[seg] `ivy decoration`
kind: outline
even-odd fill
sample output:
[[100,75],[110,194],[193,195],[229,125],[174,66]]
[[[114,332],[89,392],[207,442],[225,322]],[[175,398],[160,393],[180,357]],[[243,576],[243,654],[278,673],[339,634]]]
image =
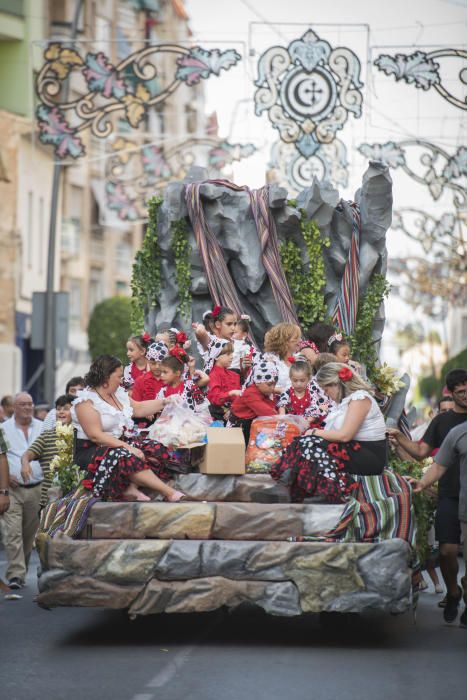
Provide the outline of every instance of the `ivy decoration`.
[[132,272],[131,289],[132,294],[131,323],[132,333],[139,334],[145,323],[145,308],[155,306],[161,289],[161,253],[158,241],[157,229],[159,212],[163,199],[155,196],[148,201],[148,222],[141,249],[136,254]]
[[191,295],[191,247],[188,236],[189,232],[188,225],[186,219],[182,219],[172,223],[172,250],[175,261],[176,278],[178,287],[179,302],[177,310],[181,317],[187,319],[191,317],[192,298]]
[[[436,493],[436,488],[418,493],[412,493],[412,501],[415,514],[417,528],[416,537],[416,546],[418,557],[422,565],[426,562],[430,554],[430,549],[428,543],[428,533],[434,521],[437,500]],[[395,472],[404,477],[411,477],[418,480],[422,478],[425,469],[430,466],[430,459],[417,462],[399,459],[393,452],[390,457],[389,464],[390,469]]]
[[301,232],[305,246],[307,262],[303,263],[302,251],[299,246],[292,241],[283,242],[280,246],[280,255],[283,268],[296,308],[299,321],[305,328],[318,321],[324,321],[327,317],[327,309],[324,296],[326,282],[323,252],[325,247],[330,247],[330,238],[323,238],[316,222],[306,218],[306,213],[302,208],[300,223]]
[[377,380],[377,369],[378,355],[373,335],[373,329],[374,321],[383,301],[388,295],[390,291],[390,285],[383,274],[374,273],[371,278],[366,292],[360,300],[355,328],[349,339],[352,348],[353,354],[357,360],[365,365],[368,378],[372,381]]

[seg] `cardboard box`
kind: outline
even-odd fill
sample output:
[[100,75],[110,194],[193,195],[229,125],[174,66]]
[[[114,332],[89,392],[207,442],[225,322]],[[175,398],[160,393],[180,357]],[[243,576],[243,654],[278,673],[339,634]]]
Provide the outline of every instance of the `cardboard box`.
[[204,474],[212,474],[223,475],[227,474],[240,475],[245,473],[245,443],[242,428],[207,428],[207,443],[204,450],[204,454],[199,465],[199,471]]

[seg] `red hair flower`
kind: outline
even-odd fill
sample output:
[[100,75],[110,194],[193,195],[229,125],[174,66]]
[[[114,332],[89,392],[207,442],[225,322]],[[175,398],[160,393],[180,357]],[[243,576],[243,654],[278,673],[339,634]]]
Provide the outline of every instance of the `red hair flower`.
[[212,311],[212,316],[213,318],[217,318],[218,317],[221,310],[221,306],[217,305],[216,305]]
[[297,359],[293,356],[288,356],[286,360],[292,364],[294,364],[296,360]]
[[186,333],[182,331],[181,331],[176,334],[176,340],[177,344],[183,345],[188,339],[188,337]]
[[150,333],[146,331],[141,335],[141,338],[145,343],[149,343],[151,340],[151,335],[149,334]]
[[169,355],[174,357],[182,364],[184,364],[188,362],[188,357],[184,349],[178,346],[175,346],[169,350]]
[[348,367],[344,367],[339,370],[338,375],[341,381],[346,382],[351,380],[353,376],[353,374],[352,370]]

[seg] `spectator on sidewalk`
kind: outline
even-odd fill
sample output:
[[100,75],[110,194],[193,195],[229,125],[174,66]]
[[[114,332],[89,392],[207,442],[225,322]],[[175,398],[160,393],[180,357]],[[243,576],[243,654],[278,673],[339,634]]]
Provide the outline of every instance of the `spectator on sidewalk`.
[[[448,470],[443,475],[439,482],[438,493],[438,501],[435,519],[435,527],[436,539],[439,543],[440,559],[440,567],[447,590],[446,598],[438,604],[443,608],[450,599],[455,599],[458,595],[458,550],[461,539],[461,531],[459,517],[459,460]],[[400,446],[413,458],[421,460],[431,455],[435,449],[439,449],[451,430],[467,422],[467,371],[463,369],[454,369],[446,375],[445,384],[452,397],[454,404],[454,408],[445,412],[441,412],[433,418],[421,440],[416,443],[403,435],[400,431],[393,429],[388,430],[391,441],[395,441]]]
[[55,403],[56,415],[56,424],[54,428],[49,430],[43,431],[35,440],[22,456],[21,461],[21,473],[24,481],[28,484],[32,473],[31,461],[39,460],[43,474],[43,480],[41,486],[40,508],[44,508],[48,501],[48,491],[52,484],[52,476],[50,473],[50,464],[52,460],[57,454],[57,438],[56,427],[58,423],[65,425],[71,425],[71,406],[75,397],[72,395],[65,394],[57,398]]
[[9,471],[7,457],[8,445],[5,439],[2,428],[0,426],[0,515],[3,515],[9,508],[10,503],[9,494]]
[[[448,472],[459,468],[460,476],[459,510],[458,514],[462,530],[464,554],[464,562],[467,562],[467,423],[465,422],[451,430],[443,442],[440,449],[435,457],[434,463],[419,481],[411,480],[416,493],[429,487],[444,476]],[[456,619],[459,605],[463,595],[466,606],[460,618],[460,626],[467,628],[467,571],[461,581],[463,589],[458,586],[455,596],[448,593],[446,606],[443,614],[446,622],[451,623]]]
[[21,392],[14,397],[14,415],[1,425],[8,445],[7,456],[9,467],[10,507],[2,516],[5,548],[8,562],[6,573],[9,587],[13,589],[20,589],[25,583],[28,564],[39,522],[39,506],[41,491],[40,485],[43,478],[42,470],[38,461],[31,462],[31,475],[27,484],[21,474],[21,456],[42,432],[42,422],[33,417],[34,406],[32,398],[27,392]]
[[[76,376],[70,379],[67,383],[65,389],[65,395],[71,395],[75,398],[78,392],[85,388],[85,383],[83,377]],[[49,411],[49,412],[43,421],[42,430],[50,430],[55,428],[56,420],[56,409],[54,408]]]
[[4,416],[4,420],[6,420],[12,416],[14,411],[13,402],[13,397],[10,395],[6,395],[1,399],[0,404],[3,410]]

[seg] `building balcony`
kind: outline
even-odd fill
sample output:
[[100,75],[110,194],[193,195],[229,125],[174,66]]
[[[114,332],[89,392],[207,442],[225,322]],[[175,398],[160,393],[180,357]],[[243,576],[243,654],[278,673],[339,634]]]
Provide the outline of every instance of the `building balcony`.
[[24,40],[25,36],[25,23],[24,4],[23,0],[0,0],[0,41],[5,41]]

